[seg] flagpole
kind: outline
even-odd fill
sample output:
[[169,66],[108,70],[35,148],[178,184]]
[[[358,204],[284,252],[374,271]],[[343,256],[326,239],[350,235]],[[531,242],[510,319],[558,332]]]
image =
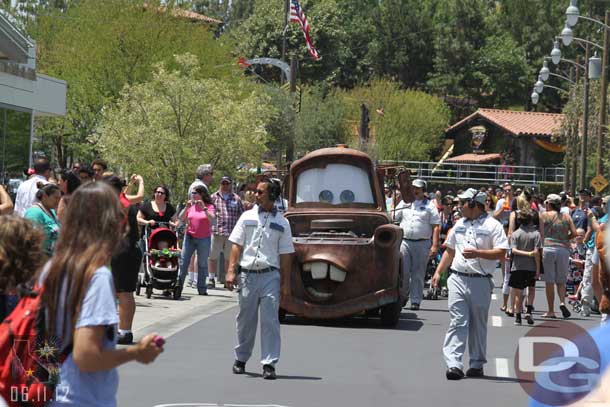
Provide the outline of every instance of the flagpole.
[[[288,23],[288,17],[290,10],[290,6],[289,1],[291,0],[285,0],[284,3],[284,23],[283,34],[282,51],[282,55],[281,60],[286,63],[286,58],[287,38],[286,38]],[[282,79],[282,84],[283,82],[283,77]]]

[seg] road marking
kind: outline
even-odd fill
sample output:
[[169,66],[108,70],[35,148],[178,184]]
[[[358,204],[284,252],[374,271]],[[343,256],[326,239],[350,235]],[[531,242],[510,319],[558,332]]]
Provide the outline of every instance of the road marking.
[[492,316],[492,326],[495,327],[502,327],[503,323],[502,322],[502,318],[499,316]]
[[491,294],[491,298],[492,300],[496,300],[498,299],[497,294],[493,293]]
[[496,376],[499,377],[508,378],[510,377],[509,370],[509,360],[506,358],[495,358],[496,372]]

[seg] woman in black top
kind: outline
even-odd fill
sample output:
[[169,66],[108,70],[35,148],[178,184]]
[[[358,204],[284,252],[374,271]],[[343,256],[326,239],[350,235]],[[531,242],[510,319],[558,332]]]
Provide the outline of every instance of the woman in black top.
[[169,223],[173,226],[175,226],[174,222],[173,222],[176,212],[175,208],[169,203],[170,195],[169,189],[163,185],[155,187],[153,194],[153,199],[147,201],[141,206],[137,215],[138,224],[142,226],[148,225],[152,228],[156,227],[159,222]]

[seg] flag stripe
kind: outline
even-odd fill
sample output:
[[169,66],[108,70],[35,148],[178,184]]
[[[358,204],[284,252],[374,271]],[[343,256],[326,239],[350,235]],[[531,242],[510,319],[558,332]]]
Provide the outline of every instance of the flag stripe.
[[297,0],[291,0],[290,9],[290,17],[289,21],[299,24],[304,35],[306,43],[307,48],[310,54],[315,60],[319,60],[319,55],[312,42],[311,37],[309,32],[310,28],[304,13],[299,4]]

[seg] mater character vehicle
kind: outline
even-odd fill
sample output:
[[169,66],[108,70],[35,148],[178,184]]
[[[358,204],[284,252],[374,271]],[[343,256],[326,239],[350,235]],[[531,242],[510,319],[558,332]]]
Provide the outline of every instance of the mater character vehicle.
[[[363,152],[342,146],[317,150],[294,162],[290,169],[290,190],[288,198],[288,209],[285,215],[291,226],[294,246],[296,251],[292,270],[282,273],[280,320],[288,313],[307,318],[318,319],[337,318],[366,312],[368,316],[379,315],[384,326],[395,326],[406,302],[407,294],[401,267],[400,250],[403,230],[394,224],[386,212],[382,174],[377,172],[370,157]],[[402,185],[411,185],[406,179],[399,177]]]

